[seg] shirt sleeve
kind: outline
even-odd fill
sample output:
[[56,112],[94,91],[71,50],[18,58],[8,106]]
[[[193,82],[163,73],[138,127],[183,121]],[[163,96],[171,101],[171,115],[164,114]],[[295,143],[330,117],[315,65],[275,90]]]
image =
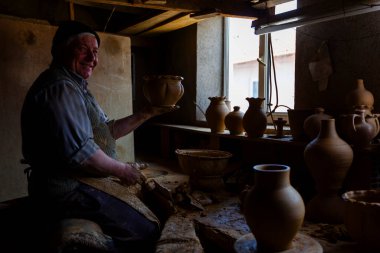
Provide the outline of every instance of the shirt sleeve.
[[51,86],[47,89],[45,94],[46,108],[49,115],[49,128],[53,137],[58,145],[58,151],[66,162],[73,165],[81,164],[82,162],[94,154],[99,147],[94,141],[91,123],[87,113],[87,109],[84,98],[79,89],[75,87],[70,82],[64,81]]

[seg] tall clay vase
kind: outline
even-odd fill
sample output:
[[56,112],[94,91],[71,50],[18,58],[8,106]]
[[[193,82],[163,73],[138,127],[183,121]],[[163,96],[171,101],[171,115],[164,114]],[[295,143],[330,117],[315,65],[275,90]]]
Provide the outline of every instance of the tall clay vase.
[[302,225],[305,213],[305,208],[303,200],[298,192],[294,189],[290,183],[290,167],[286,165],[276,164],[261,164],[253,167],[254,171],[254,184],[242,197],[242,212],[250,229],[256,240],[258,252],[275,252],[290,249],[293,247],[292,241]]
[[243,128],[245,129],[247,136],[251,138],[255,138],[262,137],[266,129],[267,125],[267,118],[262,108],[262,104],[265,99],[261,98],[248,97],[245,99],[249,102],[249,106],[243,117]]
[[333,223],[343,223],[343,210],[344,204],[340,196],[340,192],[344,180],[353,160],[353,151],[350,145],[338,136],[335,125],[335,119],[325,119],[321,121],[321,127],[319,135],[307,145],[304,151],[304,158],[316,185],[317,195],[310,200],[306,205],[306,218],[311,221]]
[[244,113],[241,111],[239,106],[234,106],[232,111],[227,114],[225,118],[225,124],[231,135],[238,135],[243,133],[244,132],[243,123],[243,119]]
[[225,102],[226,98],[225,96],[216,96],[214,97],[209,97],[210,103],[205,113],[207,123],[212,133],[223,133],[226,128],[225,122],[224,121],[226,116],[230,111]]
[[346,96],[346,101],[348,108],[351,113],[351,111],[353,112],[356,106],[357,107],[363,105],[366,107],[366,114],[368,114],[372,111],[374,102],[374,97],[372,93],[368,90],[365,87],[363,79],[357,79],[356,88],[349,92]]

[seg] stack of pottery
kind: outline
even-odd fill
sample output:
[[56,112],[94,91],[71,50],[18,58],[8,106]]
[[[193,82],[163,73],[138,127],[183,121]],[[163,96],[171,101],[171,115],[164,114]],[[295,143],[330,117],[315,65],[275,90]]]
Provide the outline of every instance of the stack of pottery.
[[352,163],[353,159],[353,151],[350,145],[338,136],[335,125],[335,119],[322,119],[319,135],[307,145],[304,151],[304,157],[306,164],[310,171],[316,185],[317,195],[308,202],[306,206],[306,215],[307,219],[318,222],[335,223],[343,223],[343,212],[344,204],[339,195],[341,189],[345,178]]
[[231,135],[238,135],[243,134],[244,130],[243,125],[243,121],[244,113],[241,111],[239,106],[234,106],[232,111],[227,114],[225,118],[225,124]]
[[262,137],[266,129],[267,125],[267,118],[262,108],[262,104],[265,99],[261,98],[248,97],[245,99],[249,102],[249,106],[243,117],[243,126],[245,130],[248,137],[251,138],[255,138]]
[[230,112],[229,108],[225,102],[226,98],[225,96],[217,96],[213,97],[209,97],[210,103],[207,109],[206,110],[205,115],[208,126],[211,130],[212,133],[222,133],[226,130],[225,119],[226,115]]

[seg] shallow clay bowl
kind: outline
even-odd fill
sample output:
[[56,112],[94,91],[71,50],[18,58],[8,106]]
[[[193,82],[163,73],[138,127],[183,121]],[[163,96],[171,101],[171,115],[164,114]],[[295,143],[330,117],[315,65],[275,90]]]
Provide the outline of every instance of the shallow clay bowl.
[[225,151],[204,149],[176,149],[175,152],[177,155],[179,163],[183,173],[192,176],[192,175],[204,177],[205,176],[222,176],[226,169],[228,162],[229,158],[233,155],[230,153]]

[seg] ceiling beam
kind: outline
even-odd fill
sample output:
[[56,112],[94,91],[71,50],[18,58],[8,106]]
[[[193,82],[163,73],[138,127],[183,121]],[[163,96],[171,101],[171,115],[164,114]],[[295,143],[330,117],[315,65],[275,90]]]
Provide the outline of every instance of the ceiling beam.
[[200,21],[202,20],[200,20],[194,19],[190,17],[190,14],[182,13],[170,19],[168,19],[159,24],[156,25],[145,31],[138,34],[136,35],[143,36],[153,36],[159,34],[173,31],[191,25]]
[[137,34],[147,30],[158,25],[168,19],[172,18],[181,13],[182,12],[176,11],[166,11],[162,13],[161,13],[143,21],[130,26],[118,32],[118,34],[126,35],[128,36]]
[[243,0],[226,1],[214,0],[166,0],[166,4],[148,4],[152,1],[133,0],[127,1],[129,0],[70,0],[76,4],[85,5],[99,5],[99,4],[118,7],[117,6],[133,7],[154,9],[163,10],[173,10],[183,12],[194,12],[203,11],[209,9],[216,9],[220,10],[221,14],[225,16],[235,17],[239,17],[255,19],[264,16],[267,12],[264,10],[256,9],[251,6],[253,4],[249,1]]

